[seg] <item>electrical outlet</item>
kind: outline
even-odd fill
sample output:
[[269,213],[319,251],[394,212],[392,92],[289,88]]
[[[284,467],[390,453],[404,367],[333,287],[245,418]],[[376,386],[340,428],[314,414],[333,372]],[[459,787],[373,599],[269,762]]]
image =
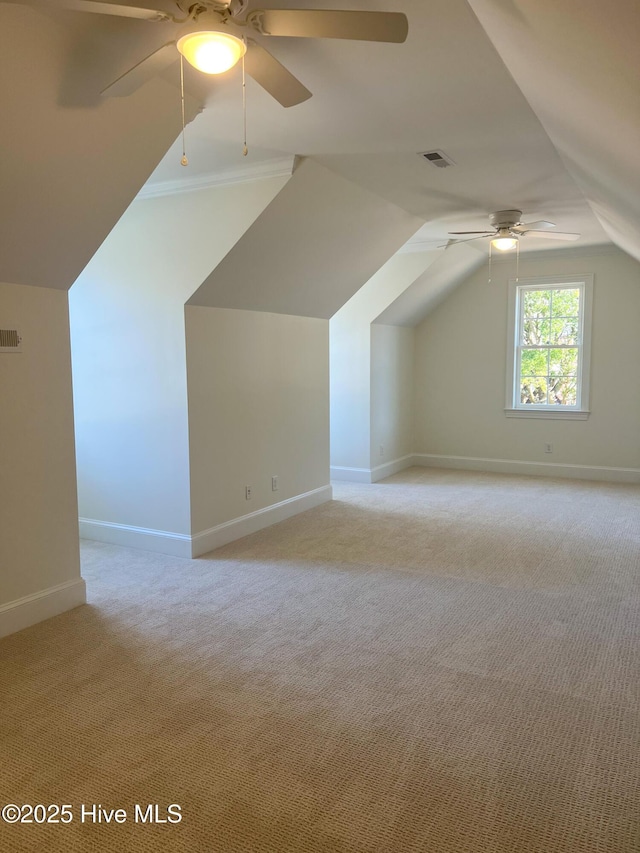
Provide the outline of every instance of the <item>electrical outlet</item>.
[[246,485],[245,488],[245,496],[246,500],[250,500],[252,496],[252,489],[250,485]]
[[385,446],[381,445],[379,447],[379,453],[380,457],[384,456],[384,447]]
[[274,492],[278,490],[278,476],[272,476],[271,480],[271,484],[272,490]]
[[547,453],[552,453],[553,451],[553,445],[550,443],[545,443],[544,448],[544,452]]

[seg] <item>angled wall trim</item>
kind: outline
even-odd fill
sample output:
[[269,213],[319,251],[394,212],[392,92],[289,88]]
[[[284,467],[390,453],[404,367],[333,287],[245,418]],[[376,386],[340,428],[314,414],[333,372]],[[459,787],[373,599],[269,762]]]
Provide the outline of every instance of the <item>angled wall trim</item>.
[[135,201],[153,198],[175,195],[204,189],[254,181],[267,178],[278,177],[286,177],[293,174],[296,159],[294,155],[248,165],[239,168],[207,173],[179,179],[145,184],[136,197]]
[[86,603],[86,592],[85,583],[82,578],[77,578],[7,603],[0,606],[0,637],[7,636]]

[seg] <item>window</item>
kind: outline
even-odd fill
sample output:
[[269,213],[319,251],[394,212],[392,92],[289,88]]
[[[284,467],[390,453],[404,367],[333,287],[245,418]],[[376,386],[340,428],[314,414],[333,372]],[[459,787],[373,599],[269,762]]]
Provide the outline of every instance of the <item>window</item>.
[[516,417],[530,417],[587,418],[589,413],[588,406],[591,312],[593,277],[583,275],[576,277],[560,277],[540,279],[527,279],[510,282],[509,317],[509,340],[506,415]]

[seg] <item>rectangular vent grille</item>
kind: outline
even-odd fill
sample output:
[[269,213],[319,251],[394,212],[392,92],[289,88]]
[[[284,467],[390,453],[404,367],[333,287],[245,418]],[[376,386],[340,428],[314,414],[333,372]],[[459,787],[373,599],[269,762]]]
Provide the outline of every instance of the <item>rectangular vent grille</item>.
[[20,345],[22,340],[17,330],[15,329],[0,329],[0,352],[19,352],[21,349]]
[[420,152],[419,155],[432,165],[438,168],[446,168],[455,164],[453,160],[446,155],[440,150],[433,150],[435,151]]

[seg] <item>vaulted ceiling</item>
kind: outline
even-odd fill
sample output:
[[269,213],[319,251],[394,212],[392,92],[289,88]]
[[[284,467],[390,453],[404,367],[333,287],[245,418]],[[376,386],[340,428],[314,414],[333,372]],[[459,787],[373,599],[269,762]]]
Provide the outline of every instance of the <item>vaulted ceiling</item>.
[[[409,18],[409,36],[405,45],[270,37],[268,47],[314,94],[310,100],[285,110],[250,79],[247,85],[249,157],[242,158],[242,102],[240,68],[213,80],[188,73],[188,118],[196,114],[198,99],[206,108],[186,129],[190,166],[180,167],[179,139],[153,173],[152,182],[195,175],[291,154],[305,156],[426,223],[414,239],[429,247],[445,240],[447,231],[484,227],[491,210],[521,208],[525,219],[550,218],[561,230],[582,232],[582,244],[612,241],[640,260],[640,187],[637,151],[640,134],[637,43],[640,27],[637,0],[617,0],[615,11],[594,0],[351,0],[265,0],[260,7],[347,8],[404,11]],[[3,203],[0,226],[0,279],[68,288],[180,132],[177,64],[127,99],[100,99],[99,90],[143,56],[172,37],[164,25],[55,11],[52,3],[35,9],[0,2],[2,89],[0,93]],[[418,151],[442,148],[456,165],[439,171],[418,156]],[[556,243],[528,238],[527,249],[556,248]],[[159,8],[172,8],[170,0],[157,0]]]
[[[405,45],[271,38],[267,45],[313,91],[313,99],[284,111],[251,80],[248,84],[250,157],[272,157],[283,151],[306,155],[425,220],[425,227],[415,239],[431,245],[443,243],[449,230],[484,228],[490,211],[507,208],[523,209],[525,219],[551,218],[561,230],[582,232],[581,245],[615,241],[632,254],[640,254],[638,195],[640,169],[635,151],[640,137],[639,62],[633,45],[640,35],[636,0],[620,0],[615,14],[594,0],[429,0],[349,0],[348,8],[405,11],[409,20],[409,35]],[[206,110],[189,130],[192,171],[207,171],[240,163],[242,122],[239,74],[210,82]],[[451,169],[439,170],[418,158],[417,152],[440,148],[456,163]],[[161,165],[151,180],[178,178],[181,170],[177,148]],[[269,0],[261,5],[334,7],[334,0]],[[526,249],[557,248],[553,241],[527,238]]]

